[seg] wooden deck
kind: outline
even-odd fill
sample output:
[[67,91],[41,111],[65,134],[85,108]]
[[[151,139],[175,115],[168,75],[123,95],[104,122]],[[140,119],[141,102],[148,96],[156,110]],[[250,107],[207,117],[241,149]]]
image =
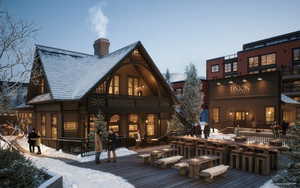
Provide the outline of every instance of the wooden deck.
[[233,169],[230,169],[225,177],[218,177],[214,182],[210,184],[206,183],[202,180],[198,180],[185,177],[179,175],[177,169],[161,169],[147,165],[144,165],[142,161],[137,158],[135,154],[131,156],[119,158],[117,163],[109,163],[103,162],[97,166],[94,162],[84,163],[72,163],[72,165],[80,166],[80,167],[93,169],[111,173],[122,177],[132,184],[137,188],[202,188],[206,187],[215,188],[257,188],[264,184],[267,180],[271,178],[270,176],[262,176]]

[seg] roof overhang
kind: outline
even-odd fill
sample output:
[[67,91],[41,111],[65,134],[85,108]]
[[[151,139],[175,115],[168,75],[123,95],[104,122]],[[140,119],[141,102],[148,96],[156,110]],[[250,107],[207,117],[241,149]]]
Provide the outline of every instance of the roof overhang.
[[300,105],[300,102],[297,101],[283,94],[281,94],[281,101],[287,104],[293,104]]

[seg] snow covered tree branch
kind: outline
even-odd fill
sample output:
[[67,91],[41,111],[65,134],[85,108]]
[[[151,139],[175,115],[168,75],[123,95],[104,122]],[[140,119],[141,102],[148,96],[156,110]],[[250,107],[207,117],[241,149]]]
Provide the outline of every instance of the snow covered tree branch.
[[38,29],[31,23],[26,22],[21,20],[16,20],[10,17],[8,13],[4,11],[0,11],[0,79],[1,83],[0,88],[0,110],[5,112],[7,107],[6,103],[9,101],[9,96],[14,94],[16,92],[17,88],[21,86],[21,83],[25,82],[28,78],[31,71],[31,67],[33,60],[33,50],[29,43]]

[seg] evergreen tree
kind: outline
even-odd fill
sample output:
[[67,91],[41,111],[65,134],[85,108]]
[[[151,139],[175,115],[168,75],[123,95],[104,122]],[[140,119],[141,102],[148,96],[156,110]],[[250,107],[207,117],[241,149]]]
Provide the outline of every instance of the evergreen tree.
[[201,109],[201,96],[200,81],[197,75],[197,71],[195,65],[191,64],[186,67],[186,79],[183,90],[182,107],[185,114],[186,120],[192,123],[196,123],[199,122],[199,117]]
[[169,85],[171,83],[170,78],[170,74],[169,69],[167,69],[165,75],[166,80]]
[[95,121],[96,131],[100,130],[100,132],[101,138],[104,143],[107,141],[108,136],[107,123],[105,119],[104,115],[100,109],[99,111],[96,116],[97,116],[97,119]]
[[277,175],[273,177],[273,182],[279,186],[282,186],[292,188],[300,187],[300,124],[296,124],[296,125],[291,127],[288,132],[288,139],[290,140],[288,144],[289,148],[289,150],[278,155],[283,155],[280,160],[279,158],[279,164],[283,164],[287,168],[282,170],[277,174]]

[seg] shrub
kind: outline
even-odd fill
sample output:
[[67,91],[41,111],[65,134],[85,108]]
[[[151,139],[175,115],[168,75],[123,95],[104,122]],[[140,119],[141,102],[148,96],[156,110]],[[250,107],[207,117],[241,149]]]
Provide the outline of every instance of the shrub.
[[37,187],[41,184],[46,180],[49,179],[49,175],[48,175],[42,170],[35,167],[30,160],[27,159],[17,151],[12,151],[8,149],[4,149],[0,148],[0,179],[1,185],[0,183],[0,188],[6,188],[10,187],[19,188],[33,188]]

